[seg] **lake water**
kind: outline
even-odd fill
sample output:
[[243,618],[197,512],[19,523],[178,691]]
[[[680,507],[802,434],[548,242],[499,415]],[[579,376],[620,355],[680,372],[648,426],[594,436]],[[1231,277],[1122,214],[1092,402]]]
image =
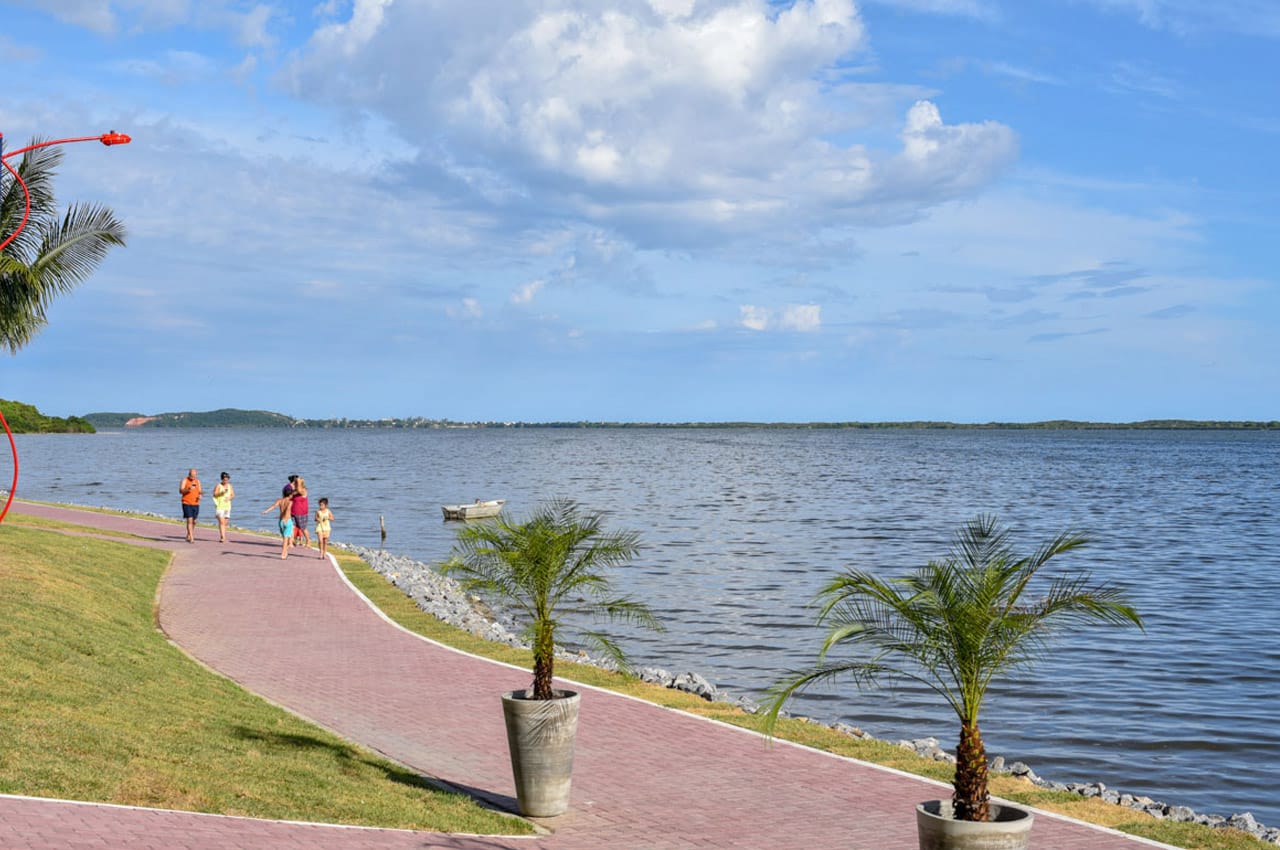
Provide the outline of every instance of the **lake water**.
[[[1274,778],[1280,759],[1280,528],[1280,432],[796,430],[786,429],[464,429],[429,431],[152,430],[90,435],[21,435],[19,497],[178,514],[177,483],[194,464],[210,489],[222,469],[233,474],[236,525],[271,531],[272,523],[257,513],[276,498],[288,473],[304,474],[313,498],[330,497],[335,540],[377,547],[380,515],[386,519],[387,549],[431,562],[448,555],[456,525],[441,522],[440,504],[506,497],[508,511],[520,516],[542,499],[560,495],[608,512],[608,528],[638,530],[646,547],[638,560],[615,576],[619,585],[660,612],[667,632],[627,634],[626,647],[637,664],[700,672],[723,689],[757,696],[782,674],[813,662],[823,634],[814,625],[814,592],[846,564],[892,576],[946,553],[953,529],[979,512],[993,512],[1013,528],[1024,553],[1065,528],[1085,530],[1095,542],[1061,561],[1126,586],[1148,630],[1095,628],[1069,639],[1037,670],[991,689],[982,725],[990,754],[1026,761],[1041,775],[1061,781],[1093,781],[1207,812],[1251,811],[1264,823],[1280,825]],[[807,692],[791,708],[828,721],[843,720],[884,738],[936,736],[953,747],[957,723],[935,697],[918,689],[860,692],[850,684]],[[7,482],[13,470],[0,460],[0,481]]]

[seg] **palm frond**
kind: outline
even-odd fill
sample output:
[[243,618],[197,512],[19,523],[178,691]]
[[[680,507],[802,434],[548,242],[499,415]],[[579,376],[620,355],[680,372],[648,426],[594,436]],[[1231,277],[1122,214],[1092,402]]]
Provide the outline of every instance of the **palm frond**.
[[[53,191],[54,173],[63,153],[55,147],[27,151],[17,169],[30,193],[30,215],[25,227],[0,255],[0,345],[15,353],[31,341],[47,323],[47,308],[57,296],[65,294],[88,279],[113,246],[125,244],[125,228],[107,207],[91,204],[74,204],[60,217]],[[21,186],[6,169],[0,174],[0,234],[12,235],[21,222],[27,199]]]
[[[633,532],[604,533],[602,514],[585,512],[572,500],[556,499],[539,506],[522,522],[501,515],[492,522],[478,523],[459,530],[452,557],[440,567],[443,572],[454,575],[464,587],[506,604],[526,625],[528,634],[551,637],[550,641],[534,642],[535,667],[553,665],[555,636],[565,614],[585,615],[601,620],[628,622],[657,630],[662,626],[648,607],[632,598],[615,594],[607,571],[630,561],[639,551],[639,536]],[[577,632],[624,670],[627,663],[617,644],[599,631],[577,628]]]
[[[819,592],[820,610],[818,624],[828,629],[814,666],[773,688],[769,717],[775,718],[787,699],[808,684],[850,674],[859,685],[896,677],[922,683],[943,697],[964,724],[976,725],[988,687],[999,676],[1038,659],[1059,633],[1093,623],[1142,626],[1140,615],[1125,601],[1122,589],[1109,584],[1094,585],[1087,572],[1053,577],[1040,597],[1028,601],[1025,597],[1034,579],[1051,559],[1086,545],[1085,536],[1063,532],[1038,548],[1032,556],[1019,559],[1012,550],[1009,530],[1001,527],[993,516],[982,514],[965,524],[956,535],[948,558],[931,562],[901,578],[885,579],[852,568],[831,579]],[[834,653],[851,650],[853,658],[833,661]]]
[[124,246],[126,234],[124,227],[111,210],[101,205],[87,204],[73,204],[58,225],[47,229],[43,233],[38,257],[32,265],[33,270],[41,280],[47,281],[51,293],[64,293],[88,279],[113,246]]

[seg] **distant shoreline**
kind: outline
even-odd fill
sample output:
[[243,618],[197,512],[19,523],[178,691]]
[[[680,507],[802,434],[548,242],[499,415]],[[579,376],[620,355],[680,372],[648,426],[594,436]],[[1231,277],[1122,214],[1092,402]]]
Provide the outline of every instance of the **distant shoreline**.
[[559,429],[767,429],[790,430],[1152,430],[1280,430],[1280,420],[1219,420],[1153,419],[1128,422],[1097,422],[1063,419],[1023,422],[956,423],[947,421],[919,420],[874,422],[854,421],[808,422],[696,421],[672,422],[628,422],[593,420],[531,422],[508,420],[457,421],[445,418],[407,417],[400,418],[356,419],[341,417],[321,419],[299,418],[272,411],[226,408],[212,411],[147,414],[133,412],[89,413],[80,418],[100,430],[136,430],[184,428],[425,429],[429,430],[554,428]]
[[1000,430],[1085,431],[1163,431],[1186,430],[1215,431],[1280,431],[1280,421],[1149,420],[1125,423],[1060,420],[1021,422],[959,423],[939,421],[865,422],[622,422],[597,421],[503,422],[485,421],[465,422],[448,420],[406,419],[359,420],[345,419],[290,419],[283,417],[270,421],[207,421],[202,414],[166,414],[146,418],[141,424],[95,421],[95,413],[84,417],[99,430],[130,430],[272,428],[331,430],[456,430],[479,429],[574,429],[837,430],[993,431]]

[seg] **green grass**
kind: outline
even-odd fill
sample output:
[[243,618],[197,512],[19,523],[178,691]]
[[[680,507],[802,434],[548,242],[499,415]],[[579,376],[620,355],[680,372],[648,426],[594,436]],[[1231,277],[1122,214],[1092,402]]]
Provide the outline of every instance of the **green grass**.
[[[1162,821],[1134,810],[1069,793],[1044,790],[1023,779],[1006,776],[992,776],[991,792],[1000,797],[1189,850],[1255,850],[1272,846],[1238,830]],[[334,551],[345,574],[357,588],[397,623],[421,635],[471,653],[532,669],[531,653],[479,638],[422,612],[404,593],[354,555]],[[780,718],[774,734],[779,738],[948,783],[952,782],[953,768],[887,742],[855,738],[801,718]],[[556,661],[556,676],[622,693],[759,732],[762,719],[726,704],[709,702],[694,695],[648,683],[591,666]]]
[[141,540],[148,539],[143,536],[117,530],[92,528],[63,521],[45,518],[33,515],[11,512],[4,519],[4,526],[63,531],[74,533],[117,538],[125,540]]
[[282,711],[196,664],[167,642],[154,626],[153,603],[169,553],[28,526],[46,524],[25,518],[0,525],[0,636],[5,674],[0,680],[0,792],[261,817],[484,834],[529,834],[529,823],[483,809],[467,796],[439,791],[418,775]]

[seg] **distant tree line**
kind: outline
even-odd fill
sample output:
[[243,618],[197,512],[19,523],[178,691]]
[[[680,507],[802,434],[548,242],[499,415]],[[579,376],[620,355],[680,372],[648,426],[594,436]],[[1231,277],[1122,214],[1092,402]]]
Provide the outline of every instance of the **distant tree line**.
[[485,421],[464,422],[420,417],[369,419],[330,418],[326,419],[304,419],[268,411],[221,409],[213,411],[152,414],[103,412],[86,414],[83,418],[98,428],[298,428],[343,429],[572,428],[654,428],[665,429],[714,428],[830,429],[991,430],[1280,430],[1280,421],[1245,421],[1169,419],[1116,423],[1055,420],[1026,423],[1013,422],[957,423],[940,421],[767,423],[763,422],[613,422],[599,421],[507,422]]
[[0,399],[0,409],[9,425],[10,430],[15,433],[95,433],[95,427],[84,418],[76,417],[63,418],[43,415],[35,406],[15,401]]

